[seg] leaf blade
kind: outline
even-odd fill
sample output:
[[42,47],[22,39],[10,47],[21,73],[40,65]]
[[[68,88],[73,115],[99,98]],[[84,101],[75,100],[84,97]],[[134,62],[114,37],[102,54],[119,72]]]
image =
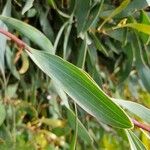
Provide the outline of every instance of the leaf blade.
[[129,141],[131,150],[146,150],[145,146],[143,144],[134,133],[130,130],[127,130],[125,131]]
[[27,52],[30,57],[36,64],[39,68],[54,80],[57,80],[67,94],[76,101],[76,103],[93,116],[100,122],[102,121],[105,123],[115,127],[122,128],[130,128],[133,126],[132,123],[128,117],[122,109],[120,108],[114,103],[111,100],[98,86],[85,72],[68,62],[64,60],[57,56],[52,55],[32,49],[31,48],[31,53],[27,51]]
[[7,17],[0,15],[0,20],[1,20],[8,25],[14,29],[18,31],[22,34],[29,38],[32,42],[36,43],[39,47],[48,52],[54,54],[54,49],[52,44],[46,36],[41,32],[35,28],[28,24],[13,18]]
[[24,15],[33,5],[34,0],[27,0],[24,7],[23,6],[22,15]]
[[114,101],[124,108],[128,110],[134,114],[138,116],[145,121],[149,123],[150,123],[150,109],[147,108],[142,105],[139,104],[134,102],[125,100],[117,99],[113,99]]

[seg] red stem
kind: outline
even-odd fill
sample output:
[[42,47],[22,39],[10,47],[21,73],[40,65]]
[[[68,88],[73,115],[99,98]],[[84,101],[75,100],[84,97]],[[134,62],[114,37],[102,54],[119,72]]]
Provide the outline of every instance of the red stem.
[[25,43],[16,36],[9,32],[1,28],[0,29],[0,33],[1,33],[6,36],[8,37],[18,45],[21,49],[25,49],[29,51],[30,51],[27,45],[25,44],[27,43]]
[[140,128],[149,132],[150,132],[150,126],[143,124],[134,119],[132,119],[133,124],[139,128]]

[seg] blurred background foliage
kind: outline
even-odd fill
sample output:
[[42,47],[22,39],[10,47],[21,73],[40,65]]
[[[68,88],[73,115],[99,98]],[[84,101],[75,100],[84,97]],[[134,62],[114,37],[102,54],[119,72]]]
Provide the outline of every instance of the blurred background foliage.
[[[150,2],[147,0],[133,0],[131,1],[125,0],[123,5],[122,0],[29,0],[0,0],[0,14],[7,16],[12,17],[27,23],[33,26],[44,33],[54,46],[56,54],[88,72],[97,83],[109,96],[121,99],[127,99],[138,103],[150,109],[150,38],[148,28],[143,25],[150,25],[150,17],[149,8]],[[24,51],[18,59],[16,54],[19,48],[9,40],[6,45],[6,38],[0,34],[0,97],[1,101],[0,116],[0,149],[4,150],[12,149],[16,150],[23,149],[21,150],[36,149],[42,150],[61,149],[73,149],[74,142],[74,138],[76,134],[75,120],[71,111],[64,107],[64,102],[69,103],[70,108],[75,112],[75,107],[73,101],[65,94],[61,88],[35,66]],[[91,116],[78,107],[78,118],[86,128],[85,131],[78,132],[76,150],[90,149],[123,150],[130,149],[128,140],[124,132],[119,129],[114,129],[102,123],[100,124]],[[145,131],[134,128],[134,132],[138,138],[142,141],[147,149],[150,149],[150,139],[149,134]],[[7,29],[33,47],[38,48],[34,43],[17,31],[0,21],[0,27]],[[140,117],[134,115],[130,112],[127,113],[142,122]],[[141,23],[139,27],[137,23]],[[150,119],[146,121],[150,123]]]

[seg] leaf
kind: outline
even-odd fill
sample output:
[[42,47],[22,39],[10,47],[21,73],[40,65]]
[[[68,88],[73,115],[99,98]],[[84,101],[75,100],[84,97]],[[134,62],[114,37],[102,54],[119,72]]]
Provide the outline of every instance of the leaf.
[[20,78],[19,74],[13,62],[14,62],[13,52],[12,52],[8,46],[6,48],[6,60],[8,67],[9,68],[11,72],[14,76],[15,77],[19,80]]
[[134,133],[130,130],[125,130],[127,136],[129,141],[131,150],[146,150],[145,146],[143,144]]
[[98,18],[100,14],[103,4],[104,0],[100,1],[102,2],[97,2],[97,4],[92,7],[91,8],[91,9],[87,17],[86,18],[85,22],[84,31],[88,31],[87,30],[95,25],[96,25],[96,24],[98,20]]
[[68,98],[66,94],[62,89],[62,88],[59,84],[58,82],[57,84],[57,82],[53,80],[54,81],[51,81],[55,89],[57,94],[58,94],[61,99],[62,100],[61,105],[63,105],[67,108],[69,109],[70,107],[68,102]]
[[54,46],[54,51],[56,52],[57,47],[62,34],[65,28],[68,24],[69,22],[68,21],[63,24],[58,32],[58,33],[55,39]]
[[147,108],[142,105],[139,104],[131,101],[118,99],[113,99],[114,101],[125,109],[126,109],[135,115],[139,117],[146,122],[150,123],[150,109]]
[[85,62],[86,58],[87,50],[87,35],[88,34],[84,35],[84,38],[79,49],[78,60],[77,61],[77,65],[75,66],[79,66],[77,67],[84,69]]
[[51,41],[52,43],[54,40],[54,32],[48,18],[48,14],[50,10],[49,6],[48,8],[47,6],[44,11],[43,9],[39,3],[35,3],[37,4],[34,6],[36,6],[36,10],[37,10],[39,14],[39,18],[40,24],[44,33]]
[[[142,10],[140,14],[141,22],[143,24],[145,24],[150,25],[150,19],[148,15],[145,11]],[[148,44],[150,40],[150,36],[144,33],[139,33],[140,37],[145,44],[148,45]]]
[[[83,125],[79,119],[77,119],[78,129],[78,136],[88,143],[93,143],[93,139],[92,138],[85,127]],[[67,114],[68,122],[72,129],[75,130],[75,127],[76,117],[73,111],[69,109],[67,109]]]
[[128,6],[122,11],[123,12],[119,14],[119,17],[123,17],[121,18],[125,17],[130,16],[136,11],[141,10],[147,7],[148,5],[149,7],[149,3],[146,1],[150,1],[148,0],[141,0],[143,1],[139,0],[132,0]]
[[85,0],[87,1],[83,0],[76,0],[75,13],[75,15],[77,19],[77,27],[78,35],[84,28],[84,24],[85,26],[86,21],[85,21],[90,9],[90,0]]
[[133,51],[135,55],[135,60],[136,64],[135,64],[138,71],[139,76],[141,79],[143,84],[146,89],[146,90],[150,92],[150,84],[149,82],[150,78],[149,74],[150,76],[150,69],[146,64],[144,61],[142,51],[142,46],[138,36],[137,35],[136,33],[135,36],[136,39],[134,40],[133,38],[132,47]]
[[148,4],[149,7],[150,5],[150,0],[146,0],[146,1]]
[[149,133],[141,129],[142,132],[141,139],[143,143],[148,150],[150,149],[150,137]]
[[132,122],[130,120],[123,110],[114,103],[111,100],[85,72],[72,64],[64,60],[57,56],[52,55],[47,53],[38,51],[31,48],[31,52],[27,52],[28,54],[38,67],[49,76],[54,80],[58,81],[63,88],[63,89],[76,103],[90,114],[96,118],[100,123],[101,121],[114,127],[123,128],[132,128],[133,126]]
[[22,15],[26,14],[24,13],[27,12],[33,5],[34,0],[26,0],[25,6],[23,7],[22,14]]
[[18,31],[25,36],[29,38],[32,42],[36,43],[39,47],[48,52],[52,54],[54,54],[54,49],[52,44],[46,36],[41,32],[35,28],[30,25],[28,25],[28,24],[13,18],[2,16],[0,14],[0,20],[1,20],[12,28]]
[[[68,98],[66,94],[62,89],[62,88],[57,82],[53,80],[52,83],[53,81],[53,85],[56,90],[56,91],[61,98],[62,99],[62,103],[61,104],[65,106],[65,108],[67,111],[68,118],[68,122],[70,126],[74,131],[75,129],[75,127],[76,117],[74,113],[70,108],[69,104],[68,103]],[[82,139],[88,143],[92,143],[93,141],[93,140],[89,134],[87,130],[84,126],[79,119],[77,119],[78,123],[77,121],[78,127],[78,136],[82,138]]]
[[39,118],[38,122],[44,124],[53,128],[57,128],[58,127],[63,128],[64,127],[66,122],[64,120],[56,119],[44,118],[44,117],[40,119]]
[[102,87],[102,78],[100,74],[101,72],[99,66],[97,51],[93,44],[92,44],[88,46],[88,55],[86,55],[90,57],[87,57],[87,66],[88,72],[97,84],[101,87]]
[[126,59],[122,64],[121,71],[120,69],[119,76],[120,82],[123,82],[126,78],[127,80],[127,78],[129,75],[132,69],[133,59],[133,54],[132,47],[130,43],[129,43],[123,48],[123,52],[126,54],[127,58]]
[[6,115],[5,107],[2,103],[1,101],[0,103],[0,127],[2,125],[5,119]]
[[[6,44],[6,36],[5,36],[1,34],[0,35],[0,70],[4,78],[5,70],[4,72],[5,67],[4,56],[5,56]],[[11,10],[11,0],[7,0],[7,2],[3,10],[2,15],[10,16]],[[0,22],[0,28],[4,28],[3,29],[7,30],[7,26],[1,21]]]
[[113,28],[115,29],[119,28],[128,27],[135,29],[146,34],[150,35],[150,25],[138,23],[130,23],[123,25],[120,27]]
[[73,16],[72,14],[69,20],[69,23],[66,29],[64,40],[63,45],[63,58],[66,59],[67,59],[68,46],[68,42],[71,30],[72,26]]
[[22,65],[19,71],[20,74],[24,74],[26,71],[27,73],[27,71],[29,68],[29,61],[28,56],[24,53],[21,54],[22,61]]
[[5,90],[7,97],[8,98],[10,99],[15,97],[17,89],[18,89],[18,83],[14,83],[16,84],[12,84],[8,85],[6,89]]
[[105,23],[118,14],[125,9],[130,2],[130,0],[125,0],[119,5],[121,6],[117,7],[114,11],[113,10],[111,14],[110,12],[110,14],[102,23],[98,29],[99,31]]
[[96,48],[105,55],[108,56],[109,56],[108,51],[105,47],[101,42],[99,38],[98,40],[98,38],[95,34],[91,34],[92,39],[93,37],[93,41],[94,43]]

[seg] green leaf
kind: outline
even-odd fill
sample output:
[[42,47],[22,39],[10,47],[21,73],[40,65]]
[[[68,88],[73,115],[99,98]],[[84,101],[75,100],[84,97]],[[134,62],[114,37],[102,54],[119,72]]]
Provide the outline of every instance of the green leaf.
[[78,59],[77,62],[77,66],[80,68],[84,69],[85,62],[86,58],[87,50],[87,33],[86,35],[85,33],[84,38],[79,49]]
[[117,7],[114,11],[113,10],[111,14],[110,12],[110,14],[103,22],[98,29],[99,31],[102,27],[102,26],[112,18],[118,14],[125,9],[130,2],[130,0],[125,0],[119,5],[121,6]]
[[68,45],[69,38],[72,26],[73,16],[72,14],[69,20],[68,25],[66,28],[66,30],[63,44],[63,58],[66,59],[67,59]]
[[[7,40],[6,36],[5,36],[1,34],[0,35],[0,70],[4,78],[5,74],[4,76],[5,72],[4,74],[5,70],[4,72],[5,67],[5,63],[4,59],[6,47],[6,38]],[[3,10],[2,15],[10,16],[11,10],[11,0],[7,0],[7,2]],[[1,21],[0,22],[0,28],[5,29],[3,30],[7,30],[7,26]]]
[[97,39],[99,38],[95,35],[97,34],[92,33],[94,34],[90,34],[93,39],[93,43],[94,42],[96,48],[105,55],[108,56],[109,56],[108,51],[105,47],[100,40],[101,39]]
[[65,106],[65,107],[69,109],[70,107],[68,102],[68,98],[66,93],[64,92],[62,88],[59,84],[59,83],[56,82],[58,81],[53,81],[55,80],[51,81],[53,86],[54,86],[54,88],[57,94],[58,94],[62,101],[61,104]]
[[[146,34],[150,35],[150,25],[138,23],[129,23],[124,25],[123,25],[120,27],[115,27],[118,28],[129,27],[137,30]],[[114,27],[114,29],[115,29],[115,28]]]
[[129,141],[131,150],[146,150],[145,146],[143,144],[135,134],[130,130],[125,130],[127,136]]
[[0,126],[1,126],[5,119],[6,115],[5,107],[2,103],[1,101],[0,103]]
[[19,72],[17,70],[13,62],[14,62],[14,55],[10,48],[7,46],[6,49],[6,60],[8,67],[13,75],[15,75],[13,76],[17,78],[16,79],[20,80]]
[[143,58],[143,51],[141,43],[138,36],[137,35],[136,33],[135,36],[136,39],[134,40],[133,38],[132,47],[133,51],[135,55],[135,60],[136,64],[135,64],[138,71],[139,76],[141,79],[143,84],[146,89],[146,90],[150,92],[150,84],[149,82],[150,78],[149,74],[150,76],[150,69],[146,64]]
[[50,9],[51,8],[47,7],[43,10],[43,9],[39,3],[37,3],[36,6],[36,10],[37,10],[39,14],[39,18],[40,24],[42,28],[42,30],[44,33],[50,40],[52,43],[54,40],[54,32],[48,18],[48,16]]
[[97,2],[96,6],[95,3],[93,7],[92,6],[90,11],[86,18],[85,22],[84,31],[88,31],[87,30],[95,25],[97,25],[95,24],[99,21],[98,20],[103,4],[104,0],[101,0],[101,2]]
[[47,53],[35,50],[31,48],[30,52],[27,51],[28,54],[38,67],[49,76],[54,80],[58,81],[63,88],[63,89],[76,103],[90,114],[96,118],[100,123],[101,121],[114,127],[123,128],[132,128],[133,126],[132,122],[130,120],[124,111],[112,101],[111,100],[98,86],[87,73],[68,62],[64,60],[57,56],[52,55]]
[[120,69],[119,76],[120,82],[123,82],[126,78],[127,80],[127,78],[129,75],[132,69],[133,59],[133,53],[132,48],[130,43],[128,43],[123,49],[123,51],[126,55],[127,58],[126,59],[122,64],[121,71]]
[[86,21],[85,23],[86,18],[88,15],[90,8],[90,0],[85,0],[87,1],[83,0],[76,0],[76,4],[75,9],[76,7],[75,11],[75,15],[77,19],[77,28],[78,34],[83,31]]
[[52,44],[46,36],[41,32],[35,28],[30,25],[28,25],[28,24],[13,18],[2,16],[0,14],[0,20],[1,20],[12,28],[18,31],[25,36],[29,38],[32,42],[36,43],[39,47],[48,52],[54,54],[54,49]]
[[34,0],[27,0],[24,7],[23,6],[22,15],[26,14],[24,13],[27,12],[33,5]]
[[146,0],[146,1],[148,4],[149,7],[150,5],[150,0]]
[[64,23],[61,27],[57,34],[57,35],[55,39],[54,46],[54,50],[56,53],[56,51],[58,44],[63,32],[66,27],[67,25],[68,27],[69,22],[68,21]]
[[[147,13],[146,12],[142,10],[140,14],[141,22],[143,24],[145,24],[150,25],[150,19]],[[144,33],[139,33],[140,37],[144,43],[148,45],[148,44],[150,40],[150,36]]]
[[126,109],[135,115],[139,117],[145,121],[149,123],[150,123],[150,109],[147,108],[137,103],[130,101],[118,99],[113,99],[114,101],[125,109]]
[[[93,139],[92,138],[89,134],[87,130],[83,125],[79,119],[77,119],[78,129],[78,136],[88,143],[93,143]],[[76,117],[73,111],[69,109],[67,109],[68,122],[72,129],[75,130],[76,126],[75,127]]]
[[141,10],[147,7],[148,5],[149,7],[149,3],[146,1],[150,1],[148,0],[141,0],[143,1],[139,0],[132,0],[128,6],[123,10],[121,14],[119,14],[119,17],[123,17],[122,18],[127,16],[131,16],[135,11]]
[[15,97],[17,89],[18,89],[18,83],[14,83],[16,84],[12,84],[8,85],[6,89],[5,88],[5,93],[7,96],[7,98],[11,98]]

